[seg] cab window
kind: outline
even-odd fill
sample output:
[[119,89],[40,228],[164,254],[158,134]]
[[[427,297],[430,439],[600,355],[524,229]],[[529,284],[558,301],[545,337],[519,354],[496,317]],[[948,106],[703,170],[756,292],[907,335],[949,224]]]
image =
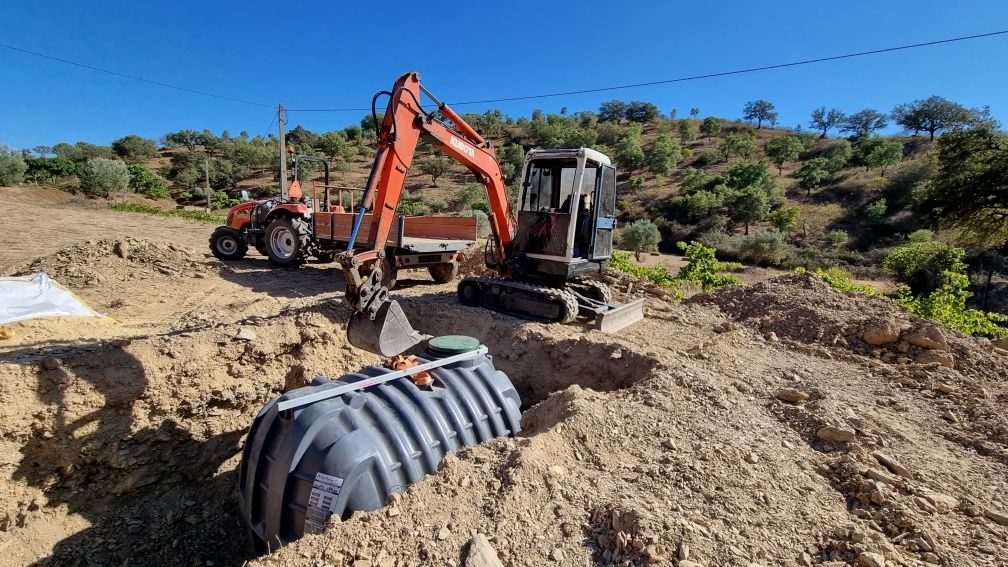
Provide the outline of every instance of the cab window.
[[[520,211],[570,213],[570,206],[574,189],[574,179],[577,166],[577,159],[567,159],[563,160],[535,160],[530,166],[526,177],[520,203]],[[592,188],[595,183],[592,179]]]

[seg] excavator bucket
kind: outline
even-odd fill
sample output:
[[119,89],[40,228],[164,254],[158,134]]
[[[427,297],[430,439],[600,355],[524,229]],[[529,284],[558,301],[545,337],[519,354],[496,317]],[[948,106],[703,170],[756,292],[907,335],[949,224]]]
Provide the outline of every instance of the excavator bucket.
[[389,357],[402,353],[427,338],[413,329],[398,301],[386,301],[378,310],[376,316],[373,320],[363,313],[355,313],[351,318],[347,326],[347,334],[349,343],[356,347],[385,357]]
[[601,313],[596,316],[596,327],[601,331],[607,333],[613,333],[640,321],[644,318],[643,310],[644,298],[629,303],[618,305],[611,305],[610,308]]

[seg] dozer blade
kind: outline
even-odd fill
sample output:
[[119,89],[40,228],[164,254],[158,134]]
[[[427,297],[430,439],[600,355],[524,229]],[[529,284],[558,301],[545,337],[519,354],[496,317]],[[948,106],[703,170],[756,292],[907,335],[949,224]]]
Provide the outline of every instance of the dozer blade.
[[611,308],[602,313],[598,314],[596,318],[596,327],[601,331],[607,333],[613,333],[640,321],[644,318],[643,310],[644,298],[625,304],[611,306]]
[[349,343],[356,347],[385,357],[389,357],[402,353],[427,338],[413,329],[404,312],[397,301],[388,301],[378,309],[375,319],[371,319],[364,313],[355,313],[347,324],[347,335]]

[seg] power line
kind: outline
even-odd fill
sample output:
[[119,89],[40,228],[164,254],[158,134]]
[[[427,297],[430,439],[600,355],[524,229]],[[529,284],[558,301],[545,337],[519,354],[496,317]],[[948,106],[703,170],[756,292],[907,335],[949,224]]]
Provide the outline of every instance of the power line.
[[[762,66],[669,79],[596,88],[541,94],[448,103],[451,106],[458,106],[507,102],[594,93],[714,78],[771,70],[886,53],[990,37],[1008,34],[1008,29],[994,32],[957,37],[926,42],[823,57]],[[369,111],[369,108],[334,108],[330,109],[290,109],[290,111],[313,112]]]
[[279,108],[273,112],[273,116],[269,125],[264,133],[263,138],[267,138],[272,127],[279,115]]
[[17,52],[87,69],[137,81],[193,94],[201,95],[244,104],[263,107],[271,107],[272,105],[255,102],[188,88],[159,81],[144,78],[94,66],[17,47],[10,45],[0,43],[0,47]]
[[[878,49],[843,54],[755,67],[645,82],[550,93],[468,101],[451,102],[451,106],[457,106],[509,102],[612,91],[736,75],[853,58],[971,40],[1008,34],[1008,29],[991,32]],[[240,99],[135,76],[25,49],[6,44],[0,43],[0,47],[17,52],[145,83],[181,91],[259,107],[271,107],[273,105]],[[371,108],[347,107],[343,108],[298,108],[286,109],[290,112],[366,112]]]

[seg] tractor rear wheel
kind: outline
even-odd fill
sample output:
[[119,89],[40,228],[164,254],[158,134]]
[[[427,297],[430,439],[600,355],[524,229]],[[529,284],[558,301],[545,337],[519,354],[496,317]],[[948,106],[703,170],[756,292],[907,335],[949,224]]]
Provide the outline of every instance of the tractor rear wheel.
[[248,247],[240,231],[227,226],[219,226],[212,234],[209,240],[210,248],[214,256],[222,260],[241,260],[246,254]]
[[285,267],[296,267],[304,262],[310,242],[309,224],[304,219],[280,216],[271,221],[266,230],[264,237],[266,252],[271,262],[278,266]]
[[459,269],[459,264],[456,260],[446,263],[433,265],[428,267],[428,271],[434,281],[438,283],[449,283],[457,277]]

